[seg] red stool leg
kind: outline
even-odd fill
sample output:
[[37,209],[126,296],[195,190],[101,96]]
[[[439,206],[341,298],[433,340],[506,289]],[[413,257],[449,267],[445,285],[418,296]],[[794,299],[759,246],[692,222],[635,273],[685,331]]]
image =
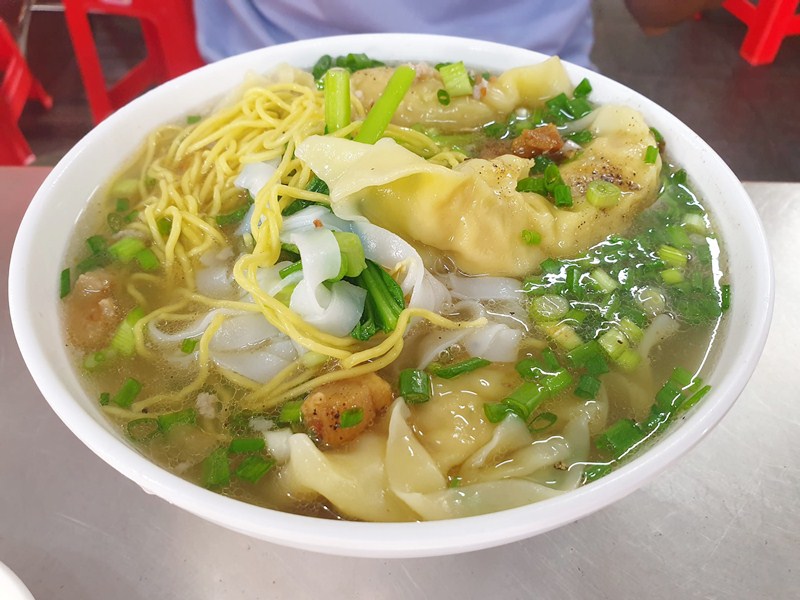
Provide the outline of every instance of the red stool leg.
[[97,49],[91,29],[87,13],[79,3],[75,4],[65,0],[65,17],[86,94],[95,123],[98,123],[114,111],[106,90],[106,85]]
[[36,159],[24,136],[18,127],[17,122],[4,99],[0,96],[0,165],[28,165]]
[[740,54],[746,61],[755,66],[772,63],[776,57],[783,39],[792,32],[799,0],[762,0],[748,16],[748,30],[740,50]]

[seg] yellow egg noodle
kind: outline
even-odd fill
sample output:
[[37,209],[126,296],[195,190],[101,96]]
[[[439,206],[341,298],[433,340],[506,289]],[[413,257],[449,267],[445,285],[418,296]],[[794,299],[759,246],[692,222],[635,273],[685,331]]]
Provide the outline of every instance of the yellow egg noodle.
[[[226,405],[232,400],[231,394],[208,382],[212,369],[246,392],[237,402],[242,409],[268,409],[326,383],[380,370],[395,360],[403,348],[403,337],[413,318],[421,318],[446,329],[484,325],[485,319],[458,323],[427,310],[404,309],[394,331],[372,346],[349,337],[340,337],[320,331],[261,289],[256,278],[259,269],[273,266],[279,259],[282,210],[296,200],[330,202],[327,195],[307,190],[314,173],[293,154],[296,146],[308,136],[325,133],[323,93],[314,86],[293,82],[262,83],[246,88],[235,102],[187,126],[165,125],[151,134],[135,160],[139,172],[138,189],[141,200],[132,208],[137,214],[129,228],[150,239],[168,279],[179,284],[181,300],[167,306],[150,309],[140,287],[158,283],[158,277],[145,273],[133,274],[125,289],[146,313],[133,327],[137,356],[154,357],[145,337],[148,325],[157,323],[175,328],[196,318],[199,310],[226,309],[239,312],[260,312],[269,323],[323,360],[311,365],[301,356],[264,385],[212,363],[208,345],[227,315],[218,313],[199,339],[196,377],[176,393],[163,393],[135,401],[129,410],[107,405],[103,408],[117,418],[135,419],[145,412],[152,416],[168,412],[209,386]],[[247,193],[232,183],[247,163],[279,161],[276,171],[255,198],[251,219],[252,249],[238,258],[232,271],[235,281],[255,302],[215,300],[196,293],[193,262],[208,251],[226,246],[225,238],[214,219],[242,206]],[[454,168],[466,158],[462,153],[443,149],[427,135],[411,128],[389,125],[385,135],[432,163]],[[356,134],[367,111],[353,96],[353,122],[331,135],[344,138]],[[163,235],[158,224],[166,218],[170,223],[169,234]],[[329,357],[337,360],[334,370],[323,364]]]

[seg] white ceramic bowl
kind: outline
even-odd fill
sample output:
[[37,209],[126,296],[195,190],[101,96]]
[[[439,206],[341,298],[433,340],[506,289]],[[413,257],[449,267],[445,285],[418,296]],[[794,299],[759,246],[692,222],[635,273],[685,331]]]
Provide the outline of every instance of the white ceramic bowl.
[[264,72],[281,62],[309,68],[320,55],[362,52],[383,60],[465,61],[468,65],[495,71],[542,61],[545,57],[534,52],[486,42],[447,37],[395,34],[352,36],[305,41],[263,49],[206,66],[155,89],[116,112],[81,140],[52,171],[31,203],[17,236],[10,267],[10,307],[14,330],[25,361],[44,397],[72,432],[106,462],[146,490],[201,517],[248,535],[290,546],[341,555],[381,557],[411,557],[461,552],[499,545],[541,533],[583,517],[622,498],[656,476],[698,442],[729,410],[754,370],[767,335],[773,300],[773,279],[767,246],[757,213],[739,181],[714,151],[688,128],[659,106],[634,91],[597,74],[569,64],[565,65],[574,83],[588,75],[594,88],[592,99],[599,103],[616,102],[636,107],[665,136],[670,154],[687,169],[695,187],[713,213],[719,233],[727,245],[734,302],[726,318],[731,323],[712,369],[704,375],[713,390],[687,419],[675,424],[654,446],[618,470],[596,482],[559,497],[520,508],[477,517],[435,522],[383,524],[321,520],[268,510],[223,497],[174,476],[141,456],[102,415],[95,401],[86,395],[60,340],[62,329],[57,309],[59,271],[75,222],[96,190],[104,185],[141,143],[147,131],[203,109],[240,83],[248,71]]

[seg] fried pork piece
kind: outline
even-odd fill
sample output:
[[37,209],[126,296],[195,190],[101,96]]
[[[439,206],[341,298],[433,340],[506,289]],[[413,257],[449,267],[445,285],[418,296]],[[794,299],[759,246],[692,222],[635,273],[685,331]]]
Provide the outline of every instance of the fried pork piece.
[[108,345],[123,316],[118,304],[113,295],[112,282],[107,272],[100,270],[82,273],[77,279],[70,294],[64,299],[66,329],[69,342],[79,349],[85,351],[94,351],[102,349]]
[[[310,393],[301,406],[304,422],[310,431],[314,433],[321,443],[332,448],[342,446],[353,440],[372,425],[375,419],[392,401],[392,393],[390,385],[375,373],[329,383],[321,386]],[[344,411],[361,408],[363,417],[359,423],[350,427],[341,427],[341,421]]]
[[533,158],[545,154],[553,154],[559,151],[564,146],[564,141],[554,124],[548,124],[532,129],[527,129],[523,131],[521,135],[514,139],[512,143],[512,153],[523,158]]

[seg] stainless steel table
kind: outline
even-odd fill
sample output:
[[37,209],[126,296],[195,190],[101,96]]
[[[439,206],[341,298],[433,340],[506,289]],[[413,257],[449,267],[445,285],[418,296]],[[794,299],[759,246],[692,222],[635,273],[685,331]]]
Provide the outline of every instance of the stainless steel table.
[[763,358],[741,398],[719,426],[677,466],[626,499],[580,521],[544,535],[499,548],[448,557],[407,560],[380,560],[339,558],[289,549],[245,537],[204,521],[142,491],[86,449],[54,415],[28,375],[13,338],[7,310],[7,267],[14,236],[30,197],[47,172],[43,169],[0,168],[0,233],[2,308],[0,327],[0,560],[15,570],[38,600],[264,598],[637,598],[800,598],[800,376],[798,342],[792,336],[799,330],[800,285],[797,254],[800,225],[800,184],[754,183],[746,185],[765,222],[775,260],[778,285],[774,321]]

